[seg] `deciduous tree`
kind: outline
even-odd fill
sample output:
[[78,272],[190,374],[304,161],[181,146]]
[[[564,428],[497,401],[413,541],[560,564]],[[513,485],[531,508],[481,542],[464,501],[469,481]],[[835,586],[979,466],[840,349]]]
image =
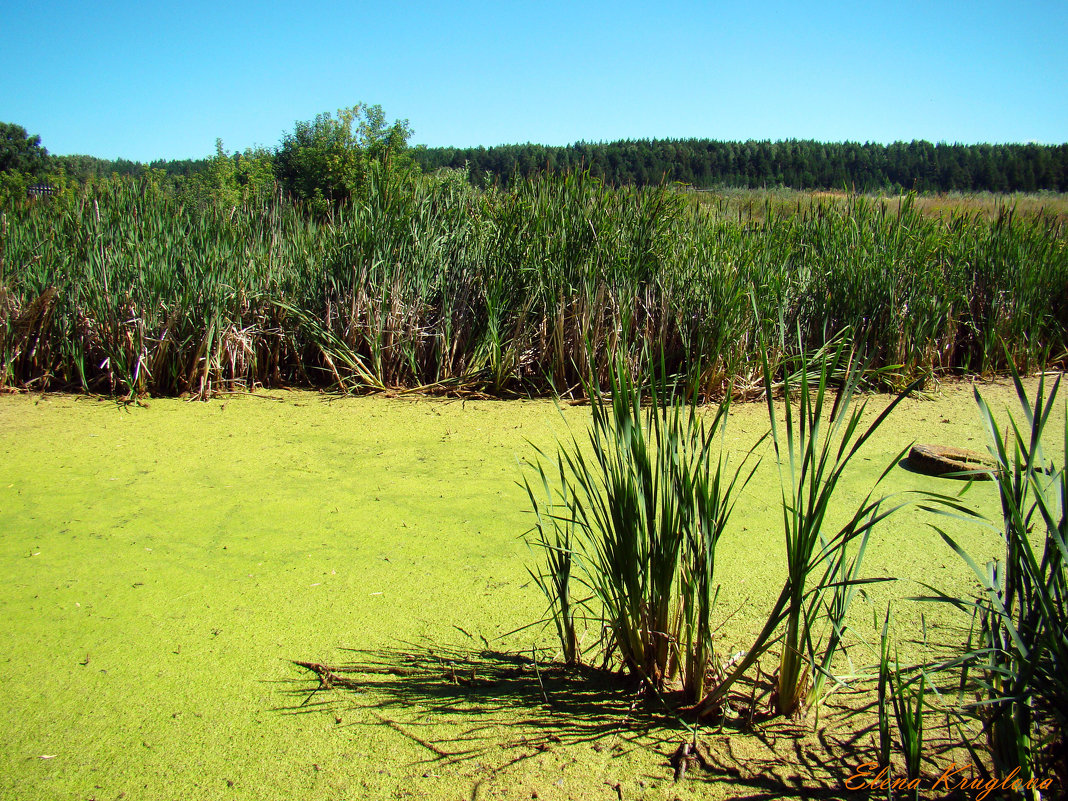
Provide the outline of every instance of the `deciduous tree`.
[[41,175],[49,166],[48,152],[41,144],[41,139],[39,135],[30,136],[22,126],[11,123],[0,123],[0,172],[17,172],[34,177]]
[[319,114],[312,122],[297,122],[293,132],[285,135],[275,157],[275,173],[282,187],[294,197],[308,202],[317,210],[322,211],[367,191],[370,165],[377,162],[392,178],[418,169],[408,153],[407,143],[411,133],[407,120],[397,120],[388,125],[381,106],[358,104],[350,108],[339,109],[336,117],[328,113]]

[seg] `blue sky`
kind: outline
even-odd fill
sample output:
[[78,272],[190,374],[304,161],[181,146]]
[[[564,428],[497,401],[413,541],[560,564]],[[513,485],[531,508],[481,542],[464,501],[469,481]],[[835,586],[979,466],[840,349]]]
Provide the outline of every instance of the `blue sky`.
[[829,141],[1068,142],[1068,1],[1051,2],[763,2],[548,2],[354,3],[286,2],[32,3],[7,1],[0,10],[0,121],[21,124],[55,154],[79,153],[136,159],[207,157],[219,136],[228,150],[275,145],[294,122],[359,102],[382,104],[388,118],[408,118],[417,144],[466,146],[524,142],[554,144],[627,138],[814,139]]

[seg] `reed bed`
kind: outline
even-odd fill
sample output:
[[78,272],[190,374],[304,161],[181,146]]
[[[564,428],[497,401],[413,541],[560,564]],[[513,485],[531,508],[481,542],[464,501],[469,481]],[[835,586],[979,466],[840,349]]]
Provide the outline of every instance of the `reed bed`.
[[204,397],[223,389],[295,385],[363,391],[397,388],[493,394],[580,394],[590,374],[606,385],[617,359],[637,370],[643,353],[655,352],[704,395],[760,387],[760,339],[775,341],[774,330],[801,330],[800,348],[815,351],[846,330],[858,352],[894,384],[950,371],[1028,370],[1065,360],[1068,324],[1068,250],[1063,222],[1052,215],[1017,215],[1005,208],[995,219],[969,211],[933,219],[907,198],[895,204],[856,198],[810,198],[789,206],[769,203],[759,214],[726,213],[669,188],[611,189],[585,174],[538,176],[504,189],[474,190],[459,172],[399,182],[372,174],[368,196],[320,218],[281,198],[237,207],[181,200],[147,183],[114,180],[46,201],[27,202],[7,209],[0,220],[0,387],[77,389],[126,396],[189,394]]

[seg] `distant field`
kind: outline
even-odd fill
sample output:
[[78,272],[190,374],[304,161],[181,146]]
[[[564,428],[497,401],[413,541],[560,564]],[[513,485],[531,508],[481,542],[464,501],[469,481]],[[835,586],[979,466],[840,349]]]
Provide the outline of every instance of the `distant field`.
[[[532,559],[520,535],[531,525],[517,463],[570,429],[582,432],[590,410],[569,406],[561,419],[552,403],[338,398],[305,391],[223,396],[206,403],[154,399],[146,409],[69,395],[0,396],[0,556],[6,580],[0,585],[1,687],[0,797],[7,799],[165,799],[594,798],[631,798],[720,798],[794,787],[837,789],[849,753],[835,750],[851,724],[832,723],[824,745],[810,736],[799,764],[795,723],[770,723],[763,738],[707,735],[717,760],[730,769],[673,784],[668,759],[686,733],[662,718],[628,710],[629,691],[562,680],[549,665],[554,636],[540,627],[514,631],[541,617],[545,603],[525,572]],[[720,552],[722,654],[744,648],[781,581],[781,522],[775,473],[769,452],[744,496]],[[879,531],[868,555],[868,573],[904,580],[874,587],[852,612],[857,633],[872,638],[886,598],[915,595],[921,580],[968,591],[969,571],[929,527],[930,517],[917,511],[899,516]],[[841,496],[843,514],[890,455],[915,439],[982,449],[983,440],[969,385],[948,385],[931,400],[909,400],[882,429]],[[902,601],[896,619],[903,641],[919,636],[922,610],[930,637],[957,637],[958,618]],[[291,661],[384,666],[394,672],[357,672],[355,687],[316,691],[319,681]],[[742,405],[732,412],[726,445],[740,453],[767,427],[763,406]],[[979,560],[998,556],[998,536],[942,518]],[[894,469],[885,489],[959,489],[959,484]],[[989,484],[974,486],[968,501],[995,515],[995,493]],[[526,658],[539,645],[549,705]],[[998,410],[1013,397],[1003,384],[981,387]],[[855,642],[851,654],[858,665],[870,664],[871,651]]]
[[[991,221],[1011,211],[1021,217],[1050,217],[1062,226],[1068,222],[1068,194],[1049,192],[1029,194],[1025,193],[1001,194],[986,192],[969,193],[952,192],[948,193],[921,193],[914,196],[914,207],[924,214],[938,219],[949,219],[956,215],[968,215]],[[786,189],[757,190],[725,188],[721,190],[703,190],[693,193],[702,204],[716,208],[725,216],[752,215],[761,220],[767,207],[783,210],[797,209],[797,203],[806,204],[814,200],[846,203],[853,195],[843,191],[805,191]],[[862,196],[894,210],[907,196],[881,193],[871,194],[861,193]]]

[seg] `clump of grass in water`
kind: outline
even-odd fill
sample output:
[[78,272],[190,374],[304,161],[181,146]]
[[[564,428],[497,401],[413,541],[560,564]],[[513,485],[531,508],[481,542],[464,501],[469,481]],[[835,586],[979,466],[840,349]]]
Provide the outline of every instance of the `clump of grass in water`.
[[906,776],[902,779],[889,776],[888,800],[893,798],[895,786],[908,789],[911,797],[916,801],[920,798],[926,673],[921,669],[911,678],[907,677],[908,670],[902,668],[895,654],[894,664],[891,668],[889,627],[890,609],[888,604],[881,635],[878,680],[878,717],[880,765],[889,773],[892,748],[891,721],[896,724],[900,746],[904,758]]
[[[539,492],[527,478],[526,486],[537,515],[532,543],[544,551],[544,571],[531,573],[548,597],[566,661],[574,665],[581,657],[577,624],[591,619],[608,634],[601,656],[617,653],[627,668],[657,694],[677,678],[691,704],[704,694],[706,677],[714,661],[712,614],[716,600],[715,551],[739,492],[751,477],[756,464],[745,473],[747,458],[732,472],[715,444],[726,423],[729,399],[719,406],[710,421],[699,413],[696,403],[668,393],[666,385],[650,386],[650,404],[643,413],[641,388],[619,360],[610,377],[610,397],[591,383],[593,418],[589,434],[592,456],[587,456],[577,439],[561,449],[549,469],[544,453],[534,466]],[[589,591],[589,597],[576,603],[571,596],[572,580]]]
[[[752,647],[716,686],[705,686],[715,667],[711,619],[716,597],[715,552],[740,490],[755,471],[742,472],[747,459],[731,474],[722,452],[713,459],[712,440],[725,424],[729,401],[721,405],[709,426],[700,421],[695,408],[675,397],[661,401],[663,389],[651,388],[652,405],[642,420],[639,389],[619,365],[612,378],[610,400],[592,391],[595,398],[590,438],[594,458],[588,459],[576,441],[558,453],[553,476],[540,460],[536,467],[543,501],[527,481],[528,492],[538,512],[533,542],[546,554],[545,571],[533,574],[548,597],[566,660],[578,660],[575,607],[581,607],[610,633],[602,656],[617,652],[627,668],[658,693],[677,675],[691,710],[700,718],[718,715],[729,688],[778,642],[782,644],[775,697],[778,712],[791,716],[821,699],[832,661],[848,631],[847,614],[857,586],[880,579],[863,579],[860,570],[871,529],[903,505],[887,506],[869,492],[848,522],[835,533],[824,532],[824,521],[839,481],[854,456],[907,393],[899,394],[865,430],[860,427],[866,404],[853,402],[866,373],[843,344],[822,352],[813,364],[806,358],[784,369],[785,429],[776,422],[774,373],[765,357],[764,383],[780,472],[788,574],[778,601]],[[570,590],[572,578],[590,591],[591,597],[576,605]],[[799,384],[800,414],[793,412],[792,380]],[[842,379],[828,415],[832,376]],[[884,470],[876,486],[904,454],[904,450]]]
[[939,530],[943,539],[973,570],[983,589],[976,600],[949,596],[934,587],[934,599],[971,611],[978,624],[978,642],[967,644],[954,664],[963,664],[961,684],[977,694],[977,702],[965,706],[962,712],[980,723],[998,780],[1015,777],[1024,788],[1020,794],[1033,799],[1042,798],[1038,785],[1056,775],[1062,788],[1068,779],[1068,523],[1068,485],[1064,469],[1068,462],[1068,420],[1065,424],[1061,469],[1046,466],[1041,442],[1059,389],[1059,377],[1047,397],[1044,377],[1040,380],[1035,403],[1031,403],[1016,372],[1013,379],[1028,426],[1021,428],[1010,415],[1009,430],[1002,431],[978,390],[976,396],[998,466],[996,475],[1003,513],[1001,528],[1007,552],[1003,566],[991,561],[983,570],[951,537]]
[[[861,428],[867,402],[855,403],[867,371],[863,363],[858,364],[843,341],[821,353],[811,362],[803,355],[792,374],[798,382],[796,415],[791,381],[783,381],[785,427],[779,427],[776,413],[773,371],[765,354],[763,365],[765,392],[779,470],[788,577],[764,627],[742,660],[694,709],[699,716],[717,715],[730,687],[776,644],[781,643],[775,700],[778,713],[793,716],[821,700],[831,664],[847,632],[847,614],[857,586],[890,579],[862,579],[860,569],[873,527],[906,504],[885,505],[886,498],[871,500],[875,488],[904,455],[907,447],[890,461],[849,520],[835,532],[825,532],[825,521],[839,482],[853,458],[915,384],[898,394],[866,428]],[[841,384],[832,392],[829,384],[834,376],[840,377]],[[830,411],[825,409],[833,393]]]

